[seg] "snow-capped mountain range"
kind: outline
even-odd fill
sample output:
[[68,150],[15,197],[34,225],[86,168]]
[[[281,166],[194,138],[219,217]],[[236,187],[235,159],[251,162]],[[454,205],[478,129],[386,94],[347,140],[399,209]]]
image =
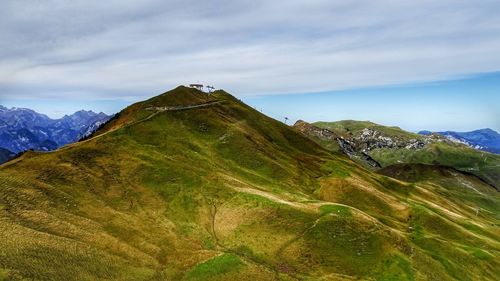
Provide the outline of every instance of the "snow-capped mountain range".
[[[476,130],[468,132],[455,132],[453,131],[435,132],[442,135],[451,141],[464,144],[473,148],[494,153],[500,154],[500,134],[493,130],[488,128],[484,129]],[[422,131],[418,134],[428,135],[433,133],[429,131]]]
[[74,142],[90,134],[103,123],[107,121],[110,117],[104,113],[98,113],[82,110],[70,115],[66,115],[58,119],[52,119],[45,115],[26,108],[7,108],[0,105],[0,148],[8,150],[14,153],[19,153],[30,149],[42,151],[50,151],[66,144]]

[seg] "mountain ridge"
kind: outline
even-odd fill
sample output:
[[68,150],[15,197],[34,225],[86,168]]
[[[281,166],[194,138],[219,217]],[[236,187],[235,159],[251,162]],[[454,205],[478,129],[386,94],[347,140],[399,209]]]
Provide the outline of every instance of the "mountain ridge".
[[[480,129],[466,132],[447,131],[435,132],[446,137],[450,140],[459,143],[461,143],[473,148],[486,151],[493,153],[500,154],[500,134],[494,130],[489,128]],[[429,131],[420,131],[419,134],[428,135],[434,133]]]
[[[461,176],[465,183],[449,186],[431,179],[422,182],[410,183],[371,172],[342,154],[327,150],[298,131],[251,108],[224,91],[217,91],[209,96],[196,90],[183,87],[165,93],[159,97],[127,107],[88,139],[48,153],[30,152],[0,167],[0,246],[6,254],[0,256],[0,273],[12,278],[63,280],[347,280],[358,279],[405,280],[474,278],[493,281],[498,274],[499,262],[495,257],[500,251],[498,240],[498,193],[483,183]],[[467,270],[462,267],[464,262],[471,265]]]
[[52,119],[45,115],[30,109],[22,108],[13,108],[9,109],[2,106],[0,109],[0,147],[7,149],[15,153],[20,153],[30,149],[44,151],[50,151],[84,137],[89,134],[110,117],[103,113],[95,113],[91,111],[80,110],[70,115],[66,115],[58,119]]
[[452,141],[439,134],[424,135],[407,132],[397,127],[382,126],[371,122],[347,120],[346,121],[309,123],[302,121],[297,122],[294,127],[303,133],[313,138],[316,142],[333,151],[341,151],[368,168],[376,169],[394,164],[405,163],[439,164],[452,167],[465,172],[470,172],[483,179],[496,188],[500,189],[500,177],[498,172],[500,163],[500,156],[494,154],[473,149],[465,144]]

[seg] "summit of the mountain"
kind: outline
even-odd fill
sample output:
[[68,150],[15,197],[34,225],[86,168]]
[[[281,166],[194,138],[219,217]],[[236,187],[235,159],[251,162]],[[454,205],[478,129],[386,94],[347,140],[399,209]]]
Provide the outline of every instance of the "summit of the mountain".
[[404,169],[397,169],[397,179],[365,169],[342,154],[329,151],[297,130],[262,114],[222,90],[207,94],[187,87],[180,87],[156,97],[127,107],[85,140],[48,153],[28,152],[0,167],[0,273],[20,279],[71,280],[344,280],[354,279],[375,280],[475,279],[494,280],[499,273],[500,263],[495,257],[500,251],[498,230],[499,194],[492,187],[465,173],[455,178],[464,184],[456,185],[430,177],[421,181],[405,182]]

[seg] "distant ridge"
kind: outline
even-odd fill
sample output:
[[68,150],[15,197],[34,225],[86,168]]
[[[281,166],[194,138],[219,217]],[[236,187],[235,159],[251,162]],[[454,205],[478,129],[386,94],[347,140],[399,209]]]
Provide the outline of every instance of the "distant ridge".
[[[66,115],[58,119],[52,119],[45,115],[26,108],[13,108],[9,109],[0,105],[0,147],[10,151],[16,154],[27,150],[46,151],[50,151],[56,149],[61,146],[74,142],[83,137],[89,134],[107,120],[111,117],[103,113],[97,113],[90,111],[80,110],[70,115]],[[8,158],[3,158],[4,161],[0,161],[2,163]]]
[[429,135],[435,133],[442,135],[454,142],[461,143],[469,146],[473,148],[494,153],[500,154],[500,134],[494,130],[487,128],[466,132],[445,131],[441,132],[421,131],[418,133],[424,135]]
[[[500,193],[474,176],[447,168],[435,169],[431,166],[393,167],[385,176],[367,169],[335,150],[335,144],[326,148],[294,128],[266,116],[222,90],[214,91],[210,96],[195,89],[179,87],[146,101],[134,104],[121,111],[87,139],[50,152],[29,151],[0,167],[0,279],[29,280],[116,280],[124,281],[179,280],[189,281],[272,280],[496,280],[500,273],[498,218],[500,210]],[[399,146],[404,140],[425,136],[407,133],[395,128],[372,128],[359,135],[364,140],[384,139],[381,144]],[[391,141],[375,131],[382,130],[400,136]],[[327,131],[311,128],[317,136],[336,137]],[[418,147],[420,143],[407,141]]]
[[[478,150],[469,144],[450,137],[436,133],[424,132],[420,134],[404,131],[398,127],[381,125],[366,121],[343,120],[332,122],[318,122],[310,124],[303,122],[297,122],[294,127],[328,149],[334,151],[342,151],[352,159],[371,169],[385,167],[396,164],[434,164],[452,167],[460,171],[474,174],[500,190],[500,159],[499,155]],[[469,135],[475,135],[477,139],[494,139],[496,132],[488,130],[479,130],[472,134],[463,133]]]

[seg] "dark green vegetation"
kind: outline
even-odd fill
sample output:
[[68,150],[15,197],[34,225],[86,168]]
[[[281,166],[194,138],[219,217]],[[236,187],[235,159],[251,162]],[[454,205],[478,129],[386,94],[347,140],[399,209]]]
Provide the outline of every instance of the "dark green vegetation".
[[[493,186],[500,190],[500,155],[477,150],[473,149],[462,144],[454,143],[447,141],[442,136],[440,141],[430,141],[423,149],[391,148],[382,147],[370,151],[369,155],[384,167],[400,163],[411,163],[434,164],[452,167],[459,170],[477,175]],[[327,129],[341,136],[346,136],[359,137],[364,129],[368,128],[379,132],[383,136],[391,138],[394,140],[402,141],[419,140],[424,141],[430,137],[404,131],[397,127],[389,127],[380,125],[366,121],[360,121],[347,120],[335,122],[318,122],[313,125]],[[327,144],[323,146],[328,148]]]
[[[89,139],[49,153],[29,152],[0,167],[0,278],[11,280],[342,280],[362,279],[383,280],[494,280],[500,273],[499,194],[492,187],[466,174],[449,180],[431,175],[424,180],[408,183],[368,171],[341,154],[330,152],[296,131],[255,111],[223,91],[218,91],[209,96],[195,90],[180,87],[155,98],[130,106]],[[394,171],[393,176],[402,177],[402,173]]]

